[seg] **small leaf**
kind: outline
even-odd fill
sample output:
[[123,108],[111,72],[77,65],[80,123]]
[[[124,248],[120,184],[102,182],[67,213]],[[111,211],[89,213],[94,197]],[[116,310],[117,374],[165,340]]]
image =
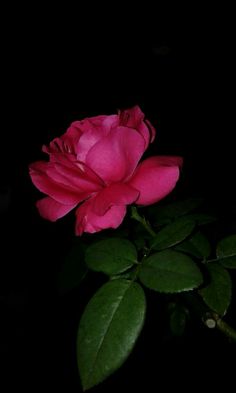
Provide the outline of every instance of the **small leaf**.
[[203,199],[199,198],[191,198],[184,200],[175,202],[167,205],[158,204],[157,206],[151,206],[148,210],[150,218],[154,218],[157,223],[161,220],[165,223],[165,220],[172,219],[182,216],[194,210],[200,206],[203,202]]
[[181,242],[187,237],[191,234],[195,226],[195,223],[187,218],[183,217],[178,219],[172,223],[168,225],[159,231],[155,237],[152,242],[151,248],[155,249],[156,250],[160,250],[171,247]]
[[210,263],[206,265],[210,275],[210,284],[200,290],[199,289],[199,293],[202,297],[207,306],[220,315],[223,316],[226,312],[230,304],[231,299],[231,295],[232,289],[231,279],[229,273],[222,266],[217,263]]
[[120,279],[109,282],[102,286],[89,302],[82,316],[78,332],[77,345],[77,355],[78,363],[83,389],[86,390],[105,380],[105,379],[122,365],[132,350],[142,328],[145,316],[146,305],[144,292],[140,285],[134,282]]
[[195,221],[198,226],[209,224],[216,221],[217,219],[216,217],[202,213],[193,213],[186,216],[187,217],[191,220]]
[[72,247],[69,253],[66,257],[64,262],[59,272],[57,279],[57,286],[60,292],[64,293],[77,287],[84,278],[88,271],[87,267],[84,260],[84,256],[86,247],[82,242],[80,242]]
[[199,286],[202,282],[202,276],[200,271],[191,258],[184,254],[171,250],[167,250],[153,254],[146,259],[141,267],[139,277],[142,283],[149,288],[160,292],[173,293],[181,292],[191,290]]
[[184,252],[191,255],[195,256],[197,258],[206,258],[210,255],[211,251],[211,247],[209,242],[205,235],[203,235],[199,230],[198,232],[188,239],[176,246],[175,249],[178,251]]
[[85,260],[88,267],[92,270],[102,272],[108,275],[113,275],[121,273],[125,271],[133,265],[137,260],[137,252],[135,246],[131,242],[126,239],[116,238],[110,238],[108,239],[102,240],[88,247],[86,251]]
[[236,269],[236,235],[232,235],[230,236],[225,238],[220,241],[217,246],[216,253],[220,263],[225,267],[230,269]]

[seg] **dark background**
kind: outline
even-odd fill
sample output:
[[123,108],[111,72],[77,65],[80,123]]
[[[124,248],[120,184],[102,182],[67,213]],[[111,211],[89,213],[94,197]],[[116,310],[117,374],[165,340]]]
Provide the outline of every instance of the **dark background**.
[[[158,154],[181,154],[185,161],[179,192],[180,196],[199,195],[206,199],[206,204],[223,218],[225,234],[235,232],[235,197],[234,182],[235,178],[233,98],[234,89],[233,64],[234,51],[229,36],[196,33],[190,36],[188,30],[181,36],[175,32],[170,36],[168,29],[154,33],[148,38],[141,41],[135,31],[130,36],[109,42],[106,34],[102,39],[86,41],[79,31],[66,35],[66,27],[57,21],[58,26],[47,31],[43,21],[34,28],[35,19],[31,19],[26,26],[19,26],[10,40],[6,40],[2,49],[3,58],[2,87],[1,196],[1,257],[0,296],[2,311],[1,336],[4,370],[8,383],[34,390],[39,386],[71,392],[80,390],[74,348],[77,324],[84,306],[96,287],[96,280],[84,283],[81,288],[61,297],[56,292],[55,277],[74,236],[74,219],[73,214],[54,224],[43,221],[38,215],[34,205],[40,194],[31,184],[28,174],[28,163],[43,158],[40,147],[65,131],[71,121],[88,116],[115,113],[118,108],[126,108],[138,103],[157,130],[157,137],[151,152]],[[163,303],[156,299],[150,303],[148,321],[133,354],[123,367],[103,385],[94,391],[102,392],[131,387],[136,389],[142,384],[148,391],[164,382],[166,388],[175,386],[190,390],[186,379],[188,374],[200,387],[205,377],[212,382],[217,378],[228,378],[227,370],[230,366],[229,357],[233,350],[226,340],[215,332],[209,332],[196,322],[183,338],[169,340],[166,334]],[[89,22],[85,28],[90,29]]]

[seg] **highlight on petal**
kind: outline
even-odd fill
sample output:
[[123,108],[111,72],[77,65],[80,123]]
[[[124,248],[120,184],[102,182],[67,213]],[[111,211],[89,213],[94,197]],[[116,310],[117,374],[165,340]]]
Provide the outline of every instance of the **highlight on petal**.
[[113,205],[122,206],[131,204],[136,201],[139,195],[139,191],[138,191],[129,185],[125,184],[113,184],[98,192],[98,193],[93,199],[93,212],[99,216],[104,215]]
[[40,214],[43,218],[51,221],[55,221],[64,216],[74,208],[75,208],[77,204],[71,205],[64,205],[60,203],[49,197],[46,197],[42,199],[38,201],[37,201],[36,205],[38,209]]
[[127,127],[119,127],[112,129],[109,135],[103,138],[91,148],[86,158],[86,164],[108,184],[125,180],[132,175],[145,149],[145,140],[138,132],[132,129],[127,130]]
[[113,206],[109,208],[107,212],[103,215],[98,215],[94,213],[93,209],[94,197],[89,200],[84,202],[76,211],[76,235],[82,235],[83,232],[92,233],[98,232],[104,229],[111,228],[117,228],[122,222],[126,213],[126,206]]
[[169,157],[161,156],[159,157],[151,157],[147,159],[140,163],[132,178],[128,184],[137,189],[140,193],[139,197],[136,202],[136,204],[144,205],[148,205],[157,202],[169,194],[174,188],[179,178],[179,167],[182,163],[182,157]]

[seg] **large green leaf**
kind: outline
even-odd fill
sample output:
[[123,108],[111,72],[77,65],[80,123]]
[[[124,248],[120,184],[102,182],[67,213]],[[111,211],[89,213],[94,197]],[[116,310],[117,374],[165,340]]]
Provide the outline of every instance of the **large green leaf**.
[[139,278],[144,285],[149,288],[160,292],[173,293],[181,292],[191,290],[199,286],[202,282],[202,276],[200,271],[196,265],[189,256],[172,250],[167,250],[153,254],[146,259],[140,269]]
[[224,315],[228,309],[231,299],[232,285],[230,276],[228,272],[222,266],[217,263],[210,263],[206,265],[209,272],[210,278],[210,283],[204,288],[202,288],[199,292],[207,306],[220,315]]
[[190,198],[184,200],[178,201],[165,205],[160,204],[153,206],[151,206],[148,210],[148,211],[150,218],[155,219],[156,222],[162,221],[164,224],[169,219],[173,219],[184,215],[194,210],[200,206],[202,204],[203,200],[200,198]]
[[86,247],[82,242],[77,242],[72,248],[66,257],[62,265],[57,278],[57,285],[58,289],[62,294],[78,286],[83,279],[87,273],[88,269],[85,263],[84,258],[85,251]]
[[137,252],[135,246],[131,242],[126,239],[116,238],[109,238],[90,245],[86,251],[85,260],[88,267],[93,270],[102,272],[108,275],[113,275],[121,273],[125,271],[133,265],[137,260]]
[[210,255],[211,251],[211,247],[209,242],[205,235],[204,235],[199,231],[196,233],[187,240],[184,241],[176,246],[175,249],[178,251],[184,252],[188,254],[192,255],[198,258],[206,258]]
[[225,267],[231,269],[229,268],[235,269],[236,267],[236,235],[232,235],[230,236],[225,238],[220,241],[217,246],[216,253],[220,263]]
[[121,279],[109,282],[99,289],[88,304],[81,319],[78,332],[77,345],[77,355],[78,363],[83,389],[86,390],[101,382],[122,365],[132,350],[142,328],[145,316],[146,302],[143,290],[139,284],[131,281]]
[[192,232],[195,226],[195,225],[194,221],[189,220],[188,218],[182,217],[160,230],[154,238],[152,242],[151,248],[155,249],[156,250],[160,250],[171,247],[181,242],[189,236]]

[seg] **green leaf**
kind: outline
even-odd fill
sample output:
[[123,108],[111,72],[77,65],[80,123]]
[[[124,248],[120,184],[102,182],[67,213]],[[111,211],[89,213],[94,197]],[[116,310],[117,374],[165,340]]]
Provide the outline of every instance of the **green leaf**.
[[149,288],[160,292],[173,293],[181,292],[191,290],[199,286],[202,282],[202,276],[200,271],[196,265],[189,256],[172,250],[167,250],[153,254],[146,259],[140,269],[139,278],[144,285]]
[[217,246],[216,253],[220,263],[225,267],[230,269],[236,269],[236,235],[232,235],[230,236],[225,238],[220,241]]
[[197,225],[202,226],[200,225],[205,225],[216,221],[218,219],[215,217],[207,214],[201,213],[193,213],[186,216],[187,217],[191,220],[195,221]]
[[211,247],[209,242],[205,235],[203,235],[199,230],[198,232],[188,239],[176,246],[175,249],[178,251],[184,252],[191,255],[196,257],[197,258],[206,258],[210,255],[211,251]]
[[126,239],[116,238],[111,238],[102,240],[88,247],[86,251],[85,260],[88,267],[92,270],[102,272],[108,275],[113,275],[121,273],[125,271],[137,262],[137,252],[135,246],[131,242]]
[[185,307],[179,304],[173,304],[173,307],[171,307],[170,312],[169,321],[170,325],[170,329],[173,335],[177,336],[181,336],[184,333],[186,325],[188,314],[188,312]]
[[66,257],[64,262],[59,272],[57,279],[57,285],[58,289],[62,294],[77,287],[87,274],[88,270],[84,260],[84,256],[86,247],[82,242],[78,242],[78,244],[74,245]]
[[199,289],[199,293],[202,297],[207,306],[220,315],[223,316],[226,312],[230,304],[231,298],[232,287],[231,280],[229,273],[222,266],[217,263],[210,263],[206,265],[209,272],[210,278],[210,284],[200,290]]
[[199,207],[202,203],[204,199],[198,198],[191,198],[184,200],[165,205],[158,204],[157,206],[151,206],[148,210],[150,218],[154,218],[157,222],[161,220],[165,223],[165,220],[172,219],[182,216],[194,210]]
[[145,316],[146,303],[144,292],[140,285],[134,282],[120,279],[109,282],[102,286],[89,302],[82,316],[78,332],[77,345],[77,355],[78,363],[83,389],[86,390],[105,380],[105,379],[122,365],[132,350],[142,328]]
[[187,237],[191,234],[195,226],[195,223],[187,218],[183,217],[178,219],[172,223],[168,225],[159,231],[155,237],[152,242],[151,248],[155,249],[156,250],[160,250],[168,248],[173,246],[181,242]]

